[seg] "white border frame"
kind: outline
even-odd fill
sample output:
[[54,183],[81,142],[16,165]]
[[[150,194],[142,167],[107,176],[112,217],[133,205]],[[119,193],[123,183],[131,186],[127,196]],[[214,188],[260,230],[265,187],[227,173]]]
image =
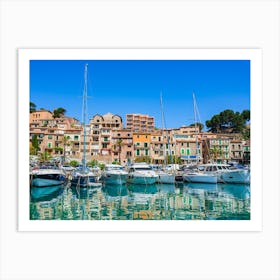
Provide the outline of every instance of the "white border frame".
[[[18,82],[19,110],[18,121],[19,125],[18,140],[19,161],[20,165],[18,168],[20,185],[18,188],[19,199],[18,197],[18,231],[78,231],[112,231],[261,231],[262,227],[262,161],[260,152],[262,149],[262,130],[261,126],[262,122],[262,53],[260,49],[18,49]],[[81,221],[68,220],[66,221],[50,220],[46,221],[29,219],[29,112],[29,97],[30,93],[29,88],[29,62],[36,59],[45,60],[117,60],[131,60],[129,59],[147,60],[226,60],[230,59],[235,60],[251,60],[251,219],[242,221],[195,221],[191,220],[179,221]]]

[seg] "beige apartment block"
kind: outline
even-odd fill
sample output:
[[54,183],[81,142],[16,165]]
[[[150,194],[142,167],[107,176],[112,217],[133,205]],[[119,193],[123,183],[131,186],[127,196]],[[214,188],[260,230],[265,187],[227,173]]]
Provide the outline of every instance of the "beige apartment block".
[[230,143],[230,159],[234,161],[242,162],[243,158],[243,142],[245,141],[239,140],[231,140]]
[[126,117],[126,128],[136,132],[139,131],[153,131],[155,127],[155,122],[154,117],[148,115],[138,114],[127,114]]

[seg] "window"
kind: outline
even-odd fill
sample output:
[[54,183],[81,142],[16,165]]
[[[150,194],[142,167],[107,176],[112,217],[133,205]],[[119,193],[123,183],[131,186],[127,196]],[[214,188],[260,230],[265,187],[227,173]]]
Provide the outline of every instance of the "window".
[[74,136],[74,141],[78,141],[79,140],[79,136],[74,135],[76,136]]
[[108,141],[108,137],[104,137],[104,142],[107,142]]
[[52,135],[48,135],[48,139],[52,139]]
[[187,149],[186,150],[187,155],[190,155],[190,151],[191,150]]
[[140,154],[140,150],[136,150],[136,155],[139,156]]
[[189,148],[189,143],[187,143],[187,148]]
[[135,144],[138,146],[140,146],[140,143],[138,142]]
[[50,142],[48,142],[48,148],[51,148],[52,147],[52,143]]
[[184,154],[185,150],[184,152],[184,149],[181,149],[181,154]]
[[148,143],[145,142],[144,145],[145,149],[146,148],[148,147]]
[[149,150],[145,150],[145,155],[148,156],[149,154]]

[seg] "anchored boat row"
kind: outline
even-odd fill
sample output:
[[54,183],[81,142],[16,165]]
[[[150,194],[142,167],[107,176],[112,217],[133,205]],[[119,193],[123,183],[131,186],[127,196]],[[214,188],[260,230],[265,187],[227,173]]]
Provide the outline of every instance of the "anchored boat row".
[[250,184],[250,170],[247,168],[238,168],[225,164],[207,164],[195,166],[191,166],[186,169],[178,171],[174,169],[169,171],[143,163],[136,163],[127,167],[115,164],[110,164],[106,166],[104,171],[102,173],[99,168],[94,170],[86,169],[79,170],[79,169],[70,170],[60,169],[42,169],[42,168],[31,171],[30,176],[31,186],[40,187],[50,186],[54,185],[65,184],[70,181],[71,185],[83,187],[94,186],[99,186],[103,183],[107,185],[124,185],[122,184],[148,185],[157,183],[166,184],[173,184],[177,182],[182,181],[193,183],[205,183],[210,184],[223,183]]

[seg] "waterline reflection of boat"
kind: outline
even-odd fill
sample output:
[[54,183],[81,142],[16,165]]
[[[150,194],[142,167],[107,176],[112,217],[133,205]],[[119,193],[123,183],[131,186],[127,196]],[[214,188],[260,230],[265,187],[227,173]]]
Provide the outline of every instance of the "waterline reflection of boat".
[[41,188],[43,187],[32,187],[30,190],[30,194],[31,202],[36,202],[49,201],[57,197],[64,192],[64,187],[60,185],[57,186],[53,186],[47,187]]
[[126,196],[128,195],[128,191],[127,186],[123,185],[114,186],[112,185],[105,185],[102,189],[104,193],[108,195],[108,196],[115,197]]

